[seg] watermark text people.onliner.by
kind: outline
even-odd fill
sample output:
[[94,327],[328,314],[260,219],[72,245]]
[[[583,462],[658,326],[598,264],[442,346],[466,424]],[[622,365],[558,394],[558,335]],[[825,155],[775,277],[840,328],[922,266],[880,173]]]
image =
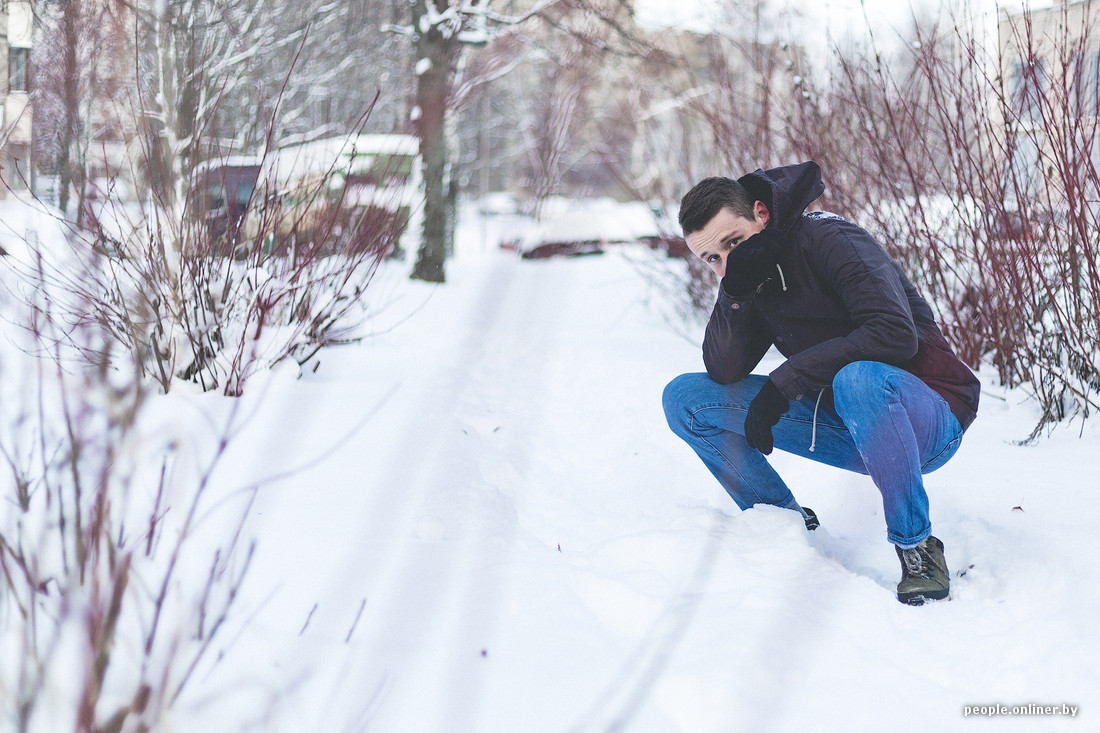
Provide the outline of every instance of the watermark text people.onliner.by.
[[1011,706],[1002,704],[968,705],[963,707],[963,717],[976,716],[992,717],[997,716],[1025,716],[1029,715],[1042,716],[1063,716],[1076,717],[1079,707],[1065,703],[1059,704],[1040,704],[1030,703],[1023,705],[1015,705]]

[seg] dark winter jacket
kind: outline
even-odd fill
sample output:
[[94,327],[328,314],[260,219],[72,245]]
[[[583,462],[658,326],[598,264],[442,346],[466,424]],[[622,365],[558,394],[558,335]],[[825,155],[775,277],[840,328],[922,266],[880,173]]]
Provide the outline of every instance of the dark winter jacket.
[[706,330],[703,353],[707,371],[714,380],[724,384],[739,381],[751,372],[772,345],[788,359],[769,376],[781,393],[792,401],[822,393],[824,403],[831,406],[831,380],[842,367],[854,361],[876,361],[894,365],[916,375],[944,398],[964,429],[974,420],[979,398],[979,382],[969,368],[955,355],[934,320],[933,312],[898,265],[866,230],[834,214],[804,211],[824,190],[819,167],[813,161],[766,171],[758,170],[739,179],[754,197],[764,202],[771,214],[770,226],[777,226],[789,236],[775,275],[748,297],[734,297],[721,290]]

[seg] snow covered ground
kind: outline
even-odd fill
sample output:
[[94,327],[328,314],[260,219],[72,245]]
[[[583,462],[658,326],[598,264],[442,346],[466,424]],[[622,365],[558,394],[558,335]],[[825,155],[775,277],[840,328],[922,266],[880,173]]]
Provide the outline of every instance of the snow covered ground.
[[[301,376],[285,366],[256,377],[241,400],[180,391],[156,400],[146,418],[148,432],[173,431],[184,453],[209,454],[230,414],[240,427],[213,478],[203,517],[212,526],[258,486],[241,538],[258,543],[250,571],[224,628],[177,703],[174,731],[633,732],[1016,730],[1100,730],[1100,572],[1094,544],[1100,424],[1066,425],[1031,446],[1019,446],[1038,418],[1024,396],[986,382],[981,412],[954,461],[928,478],[935,534],[945,542],[953,583],[952,601],[914,609],[895,601],[899,563],[885,536],[880,498],[868,479],[781,454],[772,458],[800,501],[819,513],[822,529],[808,534],[797,514],[764,506],[741,513],[664,422],[659,395],[672,376],[701,369],[698,324],[685,336],[669,325],[670,303],[645,276],[650,250],[626,247],[593,257],[527,261],[483,243],[486,227],[468,228],[442,287],[410,282],[404,264],[388,264],[367,294],[385,306],[368,322],[363,343],[322,353],[319,369]],[[964,716],[965,706],[1073,705],[1077,716]]]
[[[1092,534],[1098,457],[1096,425],[1063,428],[1033,447],[1016,446],[1037,418],[1022,396],[987,387],[982,412],[955,461],[928,478],[936,533],[945,541],[953,574],[953,601],[924,608],[906,608],[894,599],[899,564],[885,537],[879,496],[867,479],[782,455],[775,462],[800,499],[819,513],[824,527],[809,535],[794,514],[765,507],[740,513],[664,423],[658,398],[668,378],[701,366],[697,347],[670,329],[647,283],[629,260],[649,253],[627,250],[594,258],[527,263],[494,250],[455,258],[444,288],[390,280],[397,301],[390,311],[416,314],[353,348],[328,354],[319,370],[299,381],[276,372],[236,450],[235,471],[221,476],[224,487],[287,471],[286,478],[264,485],[247,529],[259,542],[259,554],[237,614],[233,643],[181,715],[193,721],[263,718],[272,730],[517,731],[953,730],[986,725],[963,717],[965,705],[1071,704],[1088,728],[1100,702],[1100,640],[1094,620],[1100,597]],[[997,727],[1025,730],[1068,723],[1050,718],[1002,717]]]

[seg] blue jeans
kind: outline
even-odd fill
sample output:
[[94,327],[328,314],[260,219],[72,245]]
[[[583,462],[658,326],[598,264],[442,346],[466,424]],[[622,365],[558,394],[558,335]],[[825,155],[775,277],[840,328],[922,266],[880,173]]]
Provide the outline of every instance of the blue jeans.
[[[929,504],[921,475],[943,466],[957,450],[964,432],[944,399],[916,376],[884,363],[864,361],[848,364],[837,373],[832,384],[835,409],[816,404],[817,394],[793,403],[772,431],[776,448],[833,466],[869,475],[882,495],[889,540],[902,548],[913,547],[930,535]],[[734,384],[720,385],[703,372],[678,376],[665,388],[663,400],[666,417],[672,430],[689,444],[741,509],[766,504],[802,511],[790,490],[761,453],[749,447],[743,435],[747,407],[768,377],[753,374]]]

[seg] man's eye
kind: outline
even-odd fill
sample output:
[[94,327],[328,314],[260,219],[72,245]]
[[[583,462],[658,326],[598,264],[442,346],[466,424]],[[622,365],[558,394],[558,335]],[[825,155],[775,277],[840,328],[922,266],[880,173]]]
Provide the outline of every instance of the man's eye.
[[719,256],[717,255],[709,255],[707,259],[707,263],[714,262],[715,262],[719,260]]

